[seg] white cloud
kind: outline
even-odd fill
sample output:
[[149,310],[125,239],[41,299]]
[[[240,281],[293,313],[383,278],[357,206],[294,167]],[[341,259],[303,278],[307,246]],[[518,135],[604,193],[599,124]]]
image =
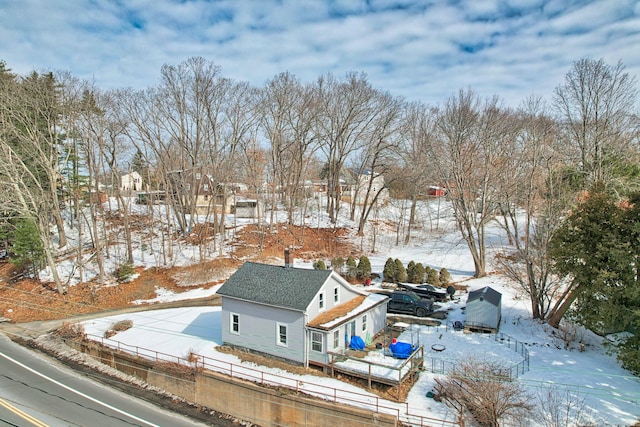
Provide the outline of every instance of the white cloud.
[[68,70],[78,77],[92,79],[101,87],[147,87],[158,82],[161,65],[179,63],[192,56],[203,56],[221,66],[224,76],[260,85],[280,72],[289,71],[306,83],[330,71],[339,77],[348,71],[365,71],[374,87],[435,105],[460,88],[472,87],[486,97],[497,93],[513,106],[533,92],[548,96],[576,60],[584,57],[603,58],[612,64],[621,59],[631,74],[639,75],[640,59],[635,50],[639,44],[640,8],[633,0],[576,2],[531,0],[451,3],[380,0],[364,1],[359,0],[323,1],[310,0],[258,1],[215,1],[135,0],[120,4],[104,0],[76,0],[54,3],[43,0],[27,0],[20,2],[4,2],[0,14],[0,38],[4,41],[1,56],[14,71],[24,75],[32,70]]

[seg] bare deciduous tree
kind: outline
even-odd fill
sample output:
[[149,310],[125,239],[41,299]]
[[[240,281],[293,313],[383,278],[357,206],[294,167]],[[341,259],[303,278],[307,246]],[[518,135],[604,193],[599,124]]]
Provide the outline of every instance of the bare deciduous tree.
[[562,188],[556,181],[558,175],[556,170],[559,160],[555,144],[557,135],[555,122],[545,114],[544,106],[539,98],[531,97],[523,105],[518,113],[518,136],[513,140],[512,150],[504,169],[504,178],[500,185],[500,193],[499,208],[510,243],[514,249],[512,253],[496,258],[506,275],[516,282],[530,298],[533,318],[545,320],[552,306],[552,302],[561,294],[561,284],[552,273],[551,261],[547,253],[550,240],[560,223],[565,206]]
[[525,419],[529,415],[534,406],[530,403],[531,398],[526,392],[523,386],[510,378],[509,369],[497,362],[479,361],[470,360],[461,362],[450,375],[435,380],[436,384],[435,388],[436,398],[444,401],[455,409],[463,420],[468,415],[479,425],[485,427],[499,427],[501,422],[508,420]]
[[474,263],[476,277],[483,277],[486,273],[486,253],[485,230],[487,224],[494,218],[498,200],[498,185],[507,153],[508,141],[514,137],[514,129],[511,123],[511,112],[501,108],[496,97],[489,99],[482,103],[477,94],[470,90],[466,91],[461,90],[456,97],[450,98],[440,112],[437,123],[438,143],[432,146],[432,158],[439,173],[447,182],[447,197],[451,203],[458,228],[471,253]]
[[317,120],[317,134],[320,139],[321,149],[324,153],[327,161],[326,175],[327,179],[327,209],[331,222],[335,224],[341,203],[341,181],[344,165],[351,154],[359,150],[363,144],[365,133],[370,130],[370,125],[374,118],[373,111],[376,93],[367,80],[364,74],[349,73],[344,81],[339,81],[331,74],[320,77],[317,82],[319,114]]
[[565,81],[555,89],[554,101],[566,135],[567,148],[571,149],[569,159],[574,159],[585,180],[586,187],[594,182],[611,183],[611,173],[616,161],[623,157],[627,151],[630,140],[628,133],[633,127],[633,111],[638,94],[635,77],[625,72],[625,66],[619,61],[614,67],[607,64],[602,60],[582,59],[575,62],[565,77]]

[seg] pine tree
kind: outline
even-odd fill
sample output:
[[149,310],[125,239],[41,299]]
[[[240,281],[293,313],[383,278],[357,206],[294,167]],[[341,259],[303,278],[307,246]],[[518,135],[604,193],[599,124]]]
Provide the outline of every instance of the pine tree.
[[40,237],[38,228],[32,219],[22,219],[17,223],[13,238],[13,244],[12,251],[15,256],[11,258],[11,262],[19,269],[24,270],[31,270],[32,274],[40,269],[44,261],[44,249],[42,241]]
[[356,278],[357,272],[357,265],[355,260],[352,255],[347,258],[346,264],[347,270],[346,275],[349,280],[352,280]]
[[392,258],[388,258],[385,263],[383,270],[383,280],[389,282],[393,282],[395,281],[396,273],[396,265],[393,259]]
[[367,256],[362,256],[359,260],[357,267],[357,278],[360,279],[365,279],[370,277],[371,273],[371,265],[370,261]]
[[440,283],[442,286],[446,286],[449,284],[451,280],[451,276],[447,269],[443,267],[440,271],[439,276]]
[[407,281],[410,283],[416,283],[415,280],[415,268],[416,264],[412,259],[408,264],[406,269],[407,275]]
[[426,272],[425,268],[422,263],[417,263],[415,268],[416,272],[415,273],[416,277],[416,281],[415,283],[419,284],[424,283],[425,279]]
[[343,268],[345,264],[345,260],[341,257],[336,257],[338,258],[333,258],[331,262],[331,266],[333,270],[339,273],[341,273]]
[[597,188],[575,209],[573,213],[558,230],[552,241],[550,252],[555,262],[556,271],[562,276],[571,279],[572,299],[566,299],[564,311],[570,307],[575,318],[587,327],[601,329],[602,325],[615,325],[622,321],[619,304],[624,295],[621,285],[628,281],[632,273],[630,269],[629,247],[630,243],[623,228],[622,212],[611,195],[601,188]]
[[439,277],[437,270],[434,269],[430,267],[429,266],[426,274],[427,278],[426,279],[427,283],[428,283],[434,286],[440,286],[440,282]]
[[313,263],[313,269],[318,270],[326,270],[326,265],[324,261],[322,260],[318,260]]
[[407,280],[407,273],[405,268],[403,264],[399,259],[395,259],[394,264],[395,262],[395,280],[398,282],[406,282]]

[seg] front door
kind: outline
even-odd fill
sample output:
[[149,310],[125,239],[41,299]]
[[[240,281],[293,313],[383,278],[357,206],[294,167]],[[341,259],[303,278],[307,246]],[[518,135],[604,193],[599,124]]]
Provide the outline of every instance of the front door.
[[355,320],[346,324],[345,325],[345,348],[349,348],[350,341],[352,336],[355,335],[356,331],[356,324]]

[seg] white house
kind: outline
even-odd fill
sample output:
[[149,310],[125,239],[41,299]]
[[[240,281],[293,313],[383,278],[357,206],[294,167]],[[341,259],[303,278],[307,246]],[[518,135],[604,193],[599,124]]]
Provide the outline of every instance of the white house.
[[350,342],[352,336],[356,335],[362,338],[373,337],[385,329],[387,296],[365,292],[353,286],[332,270],[318,270],[293,268],[288,261],[286,267],[246,262],[225,283],[216,293],[222,297],[222,339],[225,344],[254,351],[306,366],[313,365],[327,367],[331,361],[328,352],[344,350]]
[[385,188],[385,180],[383,175],[374,173],[368,170],[360,174],[355,177],[355,185],[351,187],[349,198],[350,201],[355,198],[355,202],[360,205],[364,204],[367,193],[369,190],[369,194],[367,202],[371,203],[376,195],[379,194],[376,200],[377,203],[383,205],[387,203],[389,199],[389,192],[387,188]]
[[120,176],[120,191],[142,191],[142,177],[138,172],[134,171],[133,172]]

